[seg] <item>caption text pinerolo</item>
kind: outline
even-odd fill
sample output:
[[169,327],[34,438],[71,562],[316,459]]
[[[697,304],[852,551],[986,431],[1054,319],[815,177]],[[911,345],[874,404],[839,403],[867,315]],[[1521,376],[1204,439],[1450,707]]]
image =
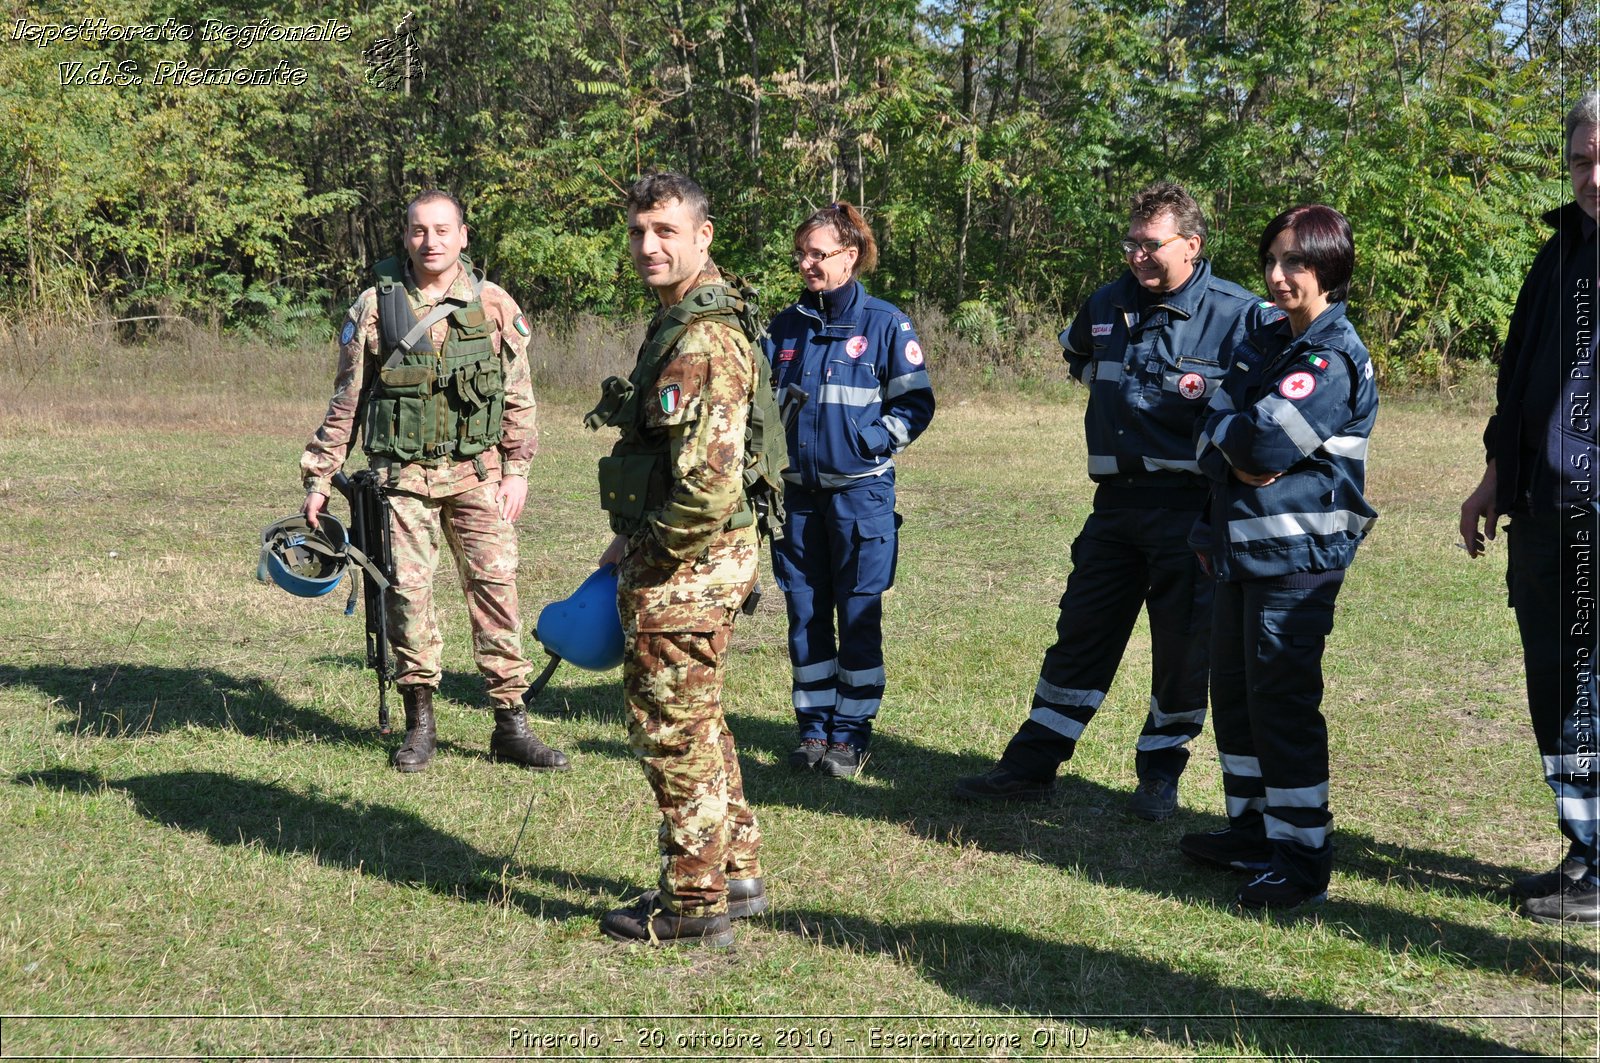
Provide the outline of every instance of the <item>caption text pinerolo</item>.
[[[245,51],[263,43],[298,43],[347,42],[353,34],[350,25],[332,18],[309,23],[286,24],[267,17],[241,24],[210,17],[192,25],[170,17],[155,23],[120,23],[104,17],[85,17],[73,22],[41,22],[26,18],[13,19],[8,39],[42,48],[58,45],[121,43],[212,43]],[[138,60],[69,60],[57,64],[61,86],[207,85],[304,85],[308,76],[305,68],[283,60],[264,66],[202,66],[180,59],[158,61],[149,72]]]
[[1084,1050],[1089,1044],[1089,1029],[1068,1024],[1034,1024],[1025,1032],[1010,1030],[989,1031],[966,1026],[898,1030],[863,1022],[860,1027],[838,1028],[828,1025],[780,1025],[765,1029],[736,1028],[730,1025],[708,1028],[671,1028],[661,1025],[641,1025],[624,1034],[607,1034],[586,1026],[575,1029],[559,1029],[529,1024],[513,1024],[507,1031],[506,1047],[514,1053],[595,1052],[625,1046],[642,1057],[680,1053],[781,1053],[771,1058],[790,1058],[782,1053],[808,1053],[831,1050],[861,1050],[878,1053],[931,1052],[1012,1052],[1047,1051],[1071,1053]]

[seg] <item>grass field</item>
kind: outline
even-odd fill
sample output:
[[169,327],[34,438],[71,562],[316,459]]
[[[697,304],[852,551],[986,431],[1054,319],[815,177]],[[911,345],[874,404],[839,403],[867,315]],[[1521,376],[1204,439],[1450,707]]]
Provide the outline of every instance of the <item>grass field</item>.
[[[855,782],[792,777],[782,761],[792,742],[781,604],[774,590],[737,632],[726,703],[765,836],[772,915],[740,924],[737,948],[724,952],[616,947],[596,931],[598,915],[653,882],[656,812],[624,745],[617,676],[562,669],[541,700],[537,729],[575,759],[572,773],[533,776],[486,760],[490,723],[453,574],[440,574],[447,647],[439,758],[428,772],[404,777],[388,769],[358,619],[342,616],[343,595],[300,601],[253,580],[259,528],[299,506],[296,458],[326,399],[327,355],[283,352],[45,354],[12,338],[0,365],[0,1057],[455,1057],[1340,1059],[1595,1058],[1598,935],[1526,923],[1498,891],[1515,874],[1552,865],[1563,853],[1525,716],[1515,627],[1503,599],[1503,544],[1475,564],[1453,546],[1456,505],[1477,479],[1482,411],[1445,402],[1386,404],[1373,445],[1370,492],[1383,515],[1347,580],[1327,657],[1337,855],[1331,901],[1307,918],[1247,919],[1229,909],[1236,880],[1178,860],[1178,835],[1221,825],[1222,796],[1210,732],[1198,740],[1176,819],[1150,826],[1122,812],[1150,679],[1142,628],[1053,805],[1017,811],[968,808],[947,798],[950,780],[990,764],[1024,715],[1087,502],[1079,390],[1027,394],[941,381],[939,417],[901,464],[902,557],[887,611],[889,689],[868,768]],[[608,442],[582,431],[578,396],[545,400],[531,506],[520,524],[525,621],[576,585],[608,539],[593,496],[593,461]]]

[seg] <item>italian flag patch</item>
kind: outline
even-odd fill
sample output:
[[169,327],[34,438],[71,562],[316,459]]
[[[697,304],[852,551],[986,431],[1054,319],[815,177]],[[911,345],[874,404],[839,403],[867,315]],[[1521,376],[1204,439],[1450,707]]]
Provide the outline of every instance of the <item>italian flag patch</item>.
[[1329,365],[1328,361],[1314,354],[1307,354],[1306,361],[1317,370],[1325,370]]
[[523,315],[519,313],[515,318],[513,322],[513,326],[517,332],[525,338],[530,335],[530,329]]
[[679,406],[680,394],[679,384],[672,384],[660,389],[659,396],[660,406],[665,414],[670,415],[676,412]]

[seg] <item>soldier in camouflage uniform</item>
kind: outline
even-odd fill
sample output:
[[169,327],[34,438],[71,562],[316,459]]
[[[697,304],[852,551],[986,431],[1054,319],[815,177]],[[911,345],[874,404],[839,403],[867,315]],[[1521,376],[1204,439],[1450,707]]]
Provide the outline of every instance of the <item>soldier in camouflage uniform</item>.
[[393,575],[386,620],[406,716],[406,737],[392,758],[396,769],[408,772],[426,769],[436,749],[433,695],[440,681],[442,642],[434,608],[433,583],[441,538],[450,546],[467,599],[475,662],[487,681],[496,720],[490,755],[541,770],[567,768],[567,758],[528,732],[521,702],[529,664],[522,650],[516,579],[519,546],[513,525],[526,503],[528,466],[537,446],[534,402],[526,353],[529,328],[515,301],[499,286],[476,279],[464,255],[469,232],[460,205],[451,195],[437,190],[422,193],[406,207],[406,265],[391,259],[376,268],[381,284],[365,290],[352,306],[342,330],[334,394],[325,417],[301,457],[306,516],[314,526],[361,423],[370,464],[380,475],[391,505]]
[[757,533],[750,521],[738,519],[745,506],[743,478],[746,426],[757,380],[754,352],[744,332],[725,317],[694,317],[664,354],[652,380],[646,358],[652,339],[691,292],[726,291],[708,253],[713,229],[703,191],[690,179],[665,172],[640,178],[627,195],[630,250],[639,275],[655,292],[663,309],[652,323],[634,375],[630,412],[607,422],[623,427],[624,437],[601,470],[602,501],[618,534],[600,562],[619,562],[618,604],[625,635],[624,682],[631,749],[640,759],[663,816],[659,836],[662,865],[659,886],[631,907],[609,912],[601,922],[613,940],[726,945],[733,941],[730,919],[760,913],[767,905],[759,859],[759,829],[744,795],[734,741],[725,724],[721,695],[733,620],[757,577]]

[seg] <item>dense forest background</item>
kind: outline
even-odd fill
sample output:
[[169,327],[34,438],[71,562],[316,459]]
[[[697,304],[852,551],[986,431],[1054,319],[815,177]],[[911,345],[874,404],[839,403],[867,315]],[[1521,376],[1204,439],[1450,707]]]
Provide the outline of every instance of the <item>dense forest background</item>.
[[[14,320],[52,322],[187,318],[291,340],[323,338],[363,281],[365,265],[395,248],[401,204],[424,186],[457,189],[468,206],[473,255],[534,314],[630,314],[642,303],[625,258],[618,189],[644,168],[681,167],[708,187],[717,213],[719,259],[786,299],[794,284],[786,259],[793,224],[836,197],[866,205],[884,250],[873,289],[906,305],[938,306],[962,329],[1000,341],[1026,317],[1061,319],[1117,268],[1127,195],[1154,178],[1186,182],[1206,206],[1219,272],[1259,289],[1253,246],[1263,224],[1284,206],[1319,199],[1345,210],[1356,227],[1359,267],[1351,305],[1381,367],[1408,376],[1440,373],[1450,360],[1492,358],[1524,269],[1545,233],[1537,215],[1564,200],[1561,115],[1599,70],[1594,0],[1324,2],[1317,0],[469,0],[418,8],[385,0],[347,8],[285,4],[266,17],[277,28],[337,20],[347,40],[251,40],[261,8],[177,0],[120,0],[71,8],[13,7],[0,52],[0,306]],[[43,40],[31,26],[80,24],[86,16],[117,25],[188,27],[153,39]],[[182,67],[303,71],[272,85],[170,84]],[[95,69],[126,83],[90,85]]]

